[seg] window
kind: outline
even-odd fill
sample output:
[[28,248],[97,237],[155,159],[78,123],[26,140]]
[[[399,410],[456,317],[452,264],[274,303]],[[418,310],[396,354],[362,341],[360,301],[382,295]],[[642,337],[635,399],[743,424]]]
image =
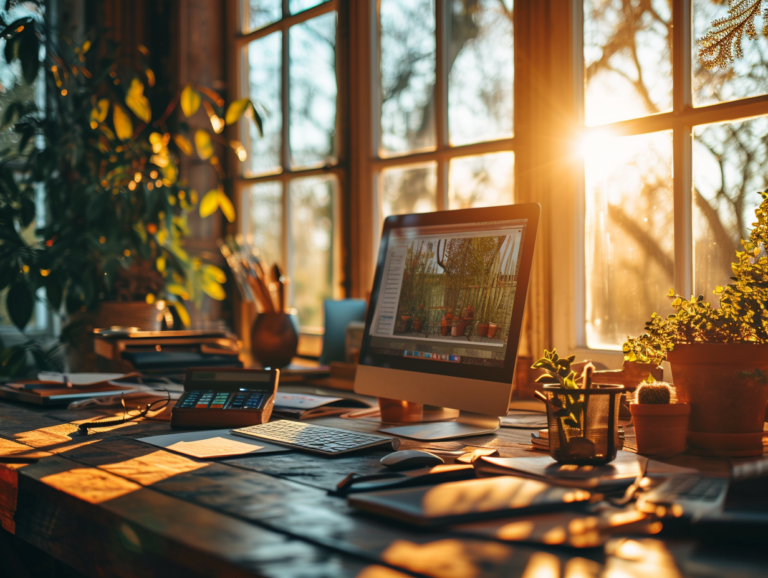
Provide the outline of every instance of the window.
[[[4,119],[6,106],[15,101],[35,101],[39,109],[44,108],[44,83],[38,81],[28,85],[23,77],[20,64],[17,60],[10,66],[4,57],[0,57],[0,119]],[[25,331],[30,334],[46,334],[57,330],[57,320],[44,304],[45,292],[41,288],[39,294],[41,299],[36,302],[32,318]],[[5,23],[9,24],[21,18],[30,16],[38,20],[44,19],[39,6],[31,3],[18,3],[7,6],[7,11],[0,7],[0,15]],[[36,190],[35,198],[36,208],[36,219],[21,234],[29,243],[35,240],[35,228],[45,225],[45,208],[43,190]],[[13,327],[7,315],[5,304],[7,289],[0,292],[0,334],[6,329],[14,333],[18,331]],[[1,131],[0,136],[0,152],[18,144],[18,137],[10,135],[8,131]],[[6,42],[0,37],[0,52],[4,51]]]
[[322,300],[339,297],[339,202],[344,174],[340,161],[339,122],[337,111],[337,34],[338,24],[337,1],[322,2],[310,0],[239,0],[239,26],[233,41],[239,63],[238,98],[248,95],[264,112],[263,137],[252,124],[243,123],[240,128],[248,156],[237,179],[241,231],[261,252],[268,263],[278,262],[290,278],[289,304],[296,307],[303,333],[312,333],[323,327]]
[[756,41],[743,39],[744,58],[736,61],[732,70],[706,70],[699,61],[695,40],[704,36],[714,20],[727,15],[728,3],[715,0],[651,0],[645,3],[628,0],[583,0],[583,41],[584,75],[583,114],[586,135],[580,145],[583,156],[583,198],[576,219],[584,224],[575,228],[578,247],[574,344],[590,350],[619,350],[627,335],[638,334],[653,311],[664,314],[670,311],[666,292],[671,288],[684,295],[702,294],[711,299],[714,286],[728,283],[732,256],[750,227],[760,191],[768,186],[764,168],[768,155],[768,42],[762,34]]
[[379,0],[377,15],[377,75],[374,93],[374,125],[375,157],[372,166],[378,196],[373,208],[379,221],[392,214],[508,204],[514,199],[513,85],[514,67],[513,0]]

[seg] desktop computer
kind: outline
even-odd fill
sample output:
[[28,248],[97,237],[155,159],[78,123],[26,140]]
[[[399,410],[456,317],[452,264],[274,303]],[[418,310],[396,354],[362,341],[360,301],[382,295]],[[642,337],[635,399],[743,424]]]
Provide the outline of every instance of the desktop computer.
[[394,216],[385,220],[355,384],[356,393],[446,407],[460,410],[458,420],[401,426],[382,430],[399,436],[422,440],[436,440],[484,434],[498,430],[500,417],[507,413],[540,212],[538,203]]

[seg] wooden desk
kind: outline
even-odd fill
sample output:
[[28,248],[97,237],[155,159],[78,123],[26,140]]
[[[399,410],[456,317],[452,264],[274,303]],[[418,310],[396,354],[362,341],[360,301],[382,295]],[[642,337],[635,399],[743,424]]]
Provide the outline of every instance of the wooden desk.
[[[651,555],[617,557],[600,551],[574,551],[464,538],[388,523],[353,512],[343,499],[327,495],[326,491],[350,472],[372,473],[381,469],[378,461],[384,452],[330,460],[305,454],[267,455],[213,462],[191,459],[138,442],[134,438],[169,433],[168,423],[145,421],[84,437],[70,435],[77,429],[64,420],[89,418],[87,413],[35,408],[4,402],[0,404],[0,456],[19,451],[36,452],[43,458],[36,464],[0,466],[0,521],[2,528],[89,576],[227,576],[400,578],[407,575],[449,578],[504,576],[576,577],[605,575],[670,577],[728,575],[737,559],[743,575],[763,576],[766,559],[749,561],[686,541],[661,541],[642,538]],[[445,448],[492,444],[504,455],[527,455],[529,430],[503,430],[497,435],[439,444]],[[319,423],[372,432],[376,423],[328,418]]]

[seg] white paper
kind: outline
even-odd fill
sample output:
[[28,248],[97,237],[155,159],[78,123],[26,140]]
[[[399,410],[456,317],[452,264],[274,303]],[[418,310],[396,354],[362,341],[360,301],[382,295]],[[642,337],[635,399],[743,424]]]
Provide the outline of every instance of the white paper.
[[[171,447],[177,444],[191,444],[195,442],[203,442],[202,448],[210,451],[210,447],[206,448],[206,443],[210,440],[231,440],[240,444],[240,451],[221,455],[243,455],[251,453],[270,453],[290,451],[289,448],[268,443],[264,441],[232,435],[229,429],[220,429],[218,430],[190,431],[165,435],[147,437],[138,439],[139,441],[163,448],[168,449],[189,455],[196,455],[182,450],[190,449],[194,451],[195,447],[181,445],[179,449]],[[230,450],[234,448],[234,443],[227,446]]]
[[73,386],[87,386],[119,379],[127,375],[122,373],[70,373],[64,374],[56,372],[39,372],[37,378],[41,381],[46,381],[59,382],[65,385],[70,382]]
[[321,407],[327,404],[342,400],[344,398],[338,397],[331,397],[303,394],[294,394],[278,392],[275,397],[275,408],[307,410]]

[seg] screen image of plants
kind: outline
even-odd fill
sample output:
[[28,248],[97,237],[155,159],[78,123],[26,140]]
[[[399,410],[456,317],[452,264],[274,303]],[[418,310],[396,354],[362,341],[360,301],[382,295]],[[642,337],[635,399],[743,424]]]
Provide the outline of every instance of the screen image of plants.
[[416,239],[408,243],[394,334],[399,335],[453,342],[498,344],[502,348],[508,336],[517,281],[519,244],[513,234],[468,238],[447,238],[435,240]]

